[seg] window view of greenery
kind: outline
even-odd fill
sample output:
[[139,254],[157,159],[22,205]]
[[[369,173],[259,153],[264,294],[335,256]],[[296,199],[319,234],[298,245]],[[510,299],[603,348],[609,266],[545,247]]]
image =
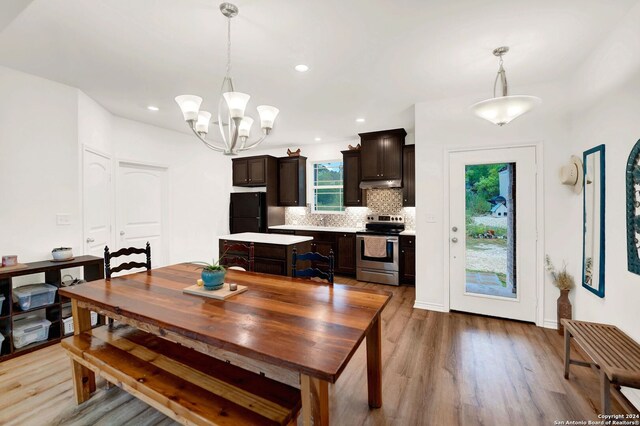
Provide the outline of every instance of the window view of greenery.
[[340,212],[344,211],[343,200],[343,163],[339,161],[333,162],[314,163],[313,168],[314,211],[319,212]]
[[480,165],[467,165],[465,171],[466,197],[466,291],[475,293],[511,297],[516,297],[507,281],[507,266],[509,253],[507,237],[508,217],[509,208],[508,204],[511,167],[507,164],[484,164]]

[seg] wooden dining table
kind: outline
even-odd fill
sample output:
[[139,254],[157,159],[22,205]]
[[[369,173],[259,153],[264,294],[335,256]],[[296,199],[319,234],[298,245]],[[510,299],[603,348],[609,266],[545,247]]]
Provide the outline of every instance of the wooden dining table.
[[[377,408],[382,406],[381,313],[391,297],[390,292],[338,284],[331,285],[287,277],[231,270],[227,272],[226,281],[249,287],[247,291],[223,301],[183,293],[183,289],[194,284],[199,277],[199,270],[192,264],[184,263],[104,280],[97,280],[73,287],[60,289],[60,294],[71,299],[75,318],[89,318],[89,311],[94,311],[121,322],[290,385],[301,389],[303,424],[329,424],[329,383],[335,383],[362,342],[366,337],[368,396],[369,407]],[[91,326],[77,320],[79,332]]]

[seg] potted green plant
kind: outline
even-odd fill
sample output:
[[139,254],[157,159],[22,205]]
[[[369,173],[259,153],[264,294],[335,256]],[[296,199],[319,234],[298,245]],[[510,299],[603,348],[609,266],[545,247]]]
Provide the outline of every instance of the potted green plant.
[[202,270],[201,275],[202,282],[203,280],[203,285],[206,290],[217,290],[223,286],[226,273],[226,268],[219,263],[224,257],[224,255],[212,264],[205,262],[191,262],[197,265]]
[[545,261],[547,270],[552,276],[554,285],[560,290],[560,296],[557,300],[557,314],[558,330],[559,334],[564,334],[564,327],[561,322],[563,318],[568,319],[572,319],[572,306],[568,296],[570,291],[575,285],[574,279],[567,271],[566,263],[564,262],[561,270],[556,269],[548,255],[546,255]]

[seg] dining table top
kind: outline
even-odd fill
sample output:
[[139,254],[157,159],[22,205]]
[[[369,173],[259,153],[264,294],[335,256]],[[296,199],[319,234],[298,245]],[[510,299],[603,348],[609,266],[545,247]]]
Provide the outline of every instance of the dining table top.
[[228,269],[225,281],[249,287],[247,291],[225,300],[219,300],[183,293],[184,288],[194,285],[201,274],[194,264],[184,263],[118,277],[98,280],[59,290],[61,295],[142,322],[156,326],[206,344],[331,382],[335,382],[390,299],[392,293],[382,290],[367,289],[341,284],[330,285],[302,279]]

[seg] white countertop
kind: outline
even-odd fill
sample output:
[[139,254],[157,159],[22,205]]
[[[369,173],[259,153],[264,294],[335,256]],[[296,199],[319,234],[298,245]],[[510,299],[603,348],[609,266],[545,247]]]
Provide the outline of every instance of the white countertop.
[[402,232],[399,234],[402,236],[414,236],[416,235],[415,230],[406,230]]
[[284,245],[291,245],[313,240],[313,238],[311,237],[277,234],[252,233],[240,233],[236,234],[231,234],[217,237],[221,240],[226,240],[242,242],[249,242],[265,244]]
[[336,227],[321,226],[303,225],[278,225],[276,226],[270,226],[269,229],[272,230],[292,230],[307,231],[330,232],[355,233],[364,229],[362,228]]

